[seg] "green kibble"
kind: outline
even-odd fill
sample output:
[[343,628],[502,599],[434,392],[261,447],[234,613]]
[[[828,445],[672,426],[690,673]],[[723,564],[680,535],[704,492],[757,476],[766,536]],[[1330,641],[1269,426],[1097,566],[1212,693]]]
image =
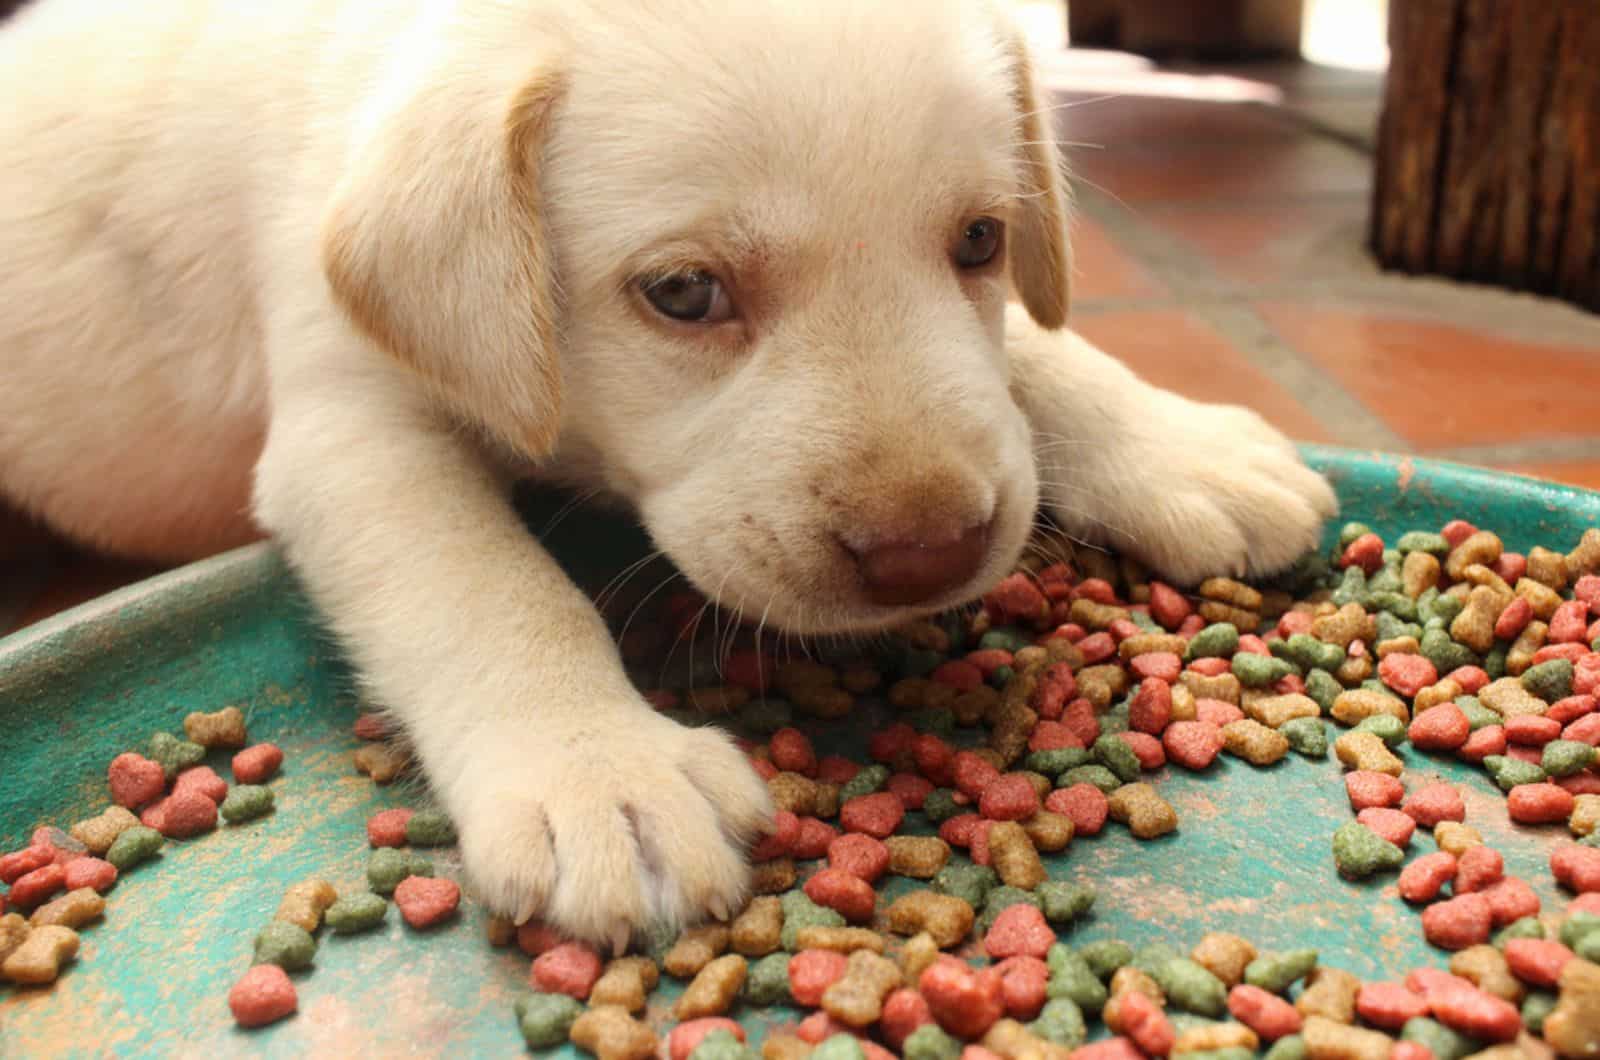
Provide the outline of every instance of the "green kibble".
[[324,913],[324,921],[335,934],[345,935],[358,933],[378,926],[384,921],[388,908],[388,902],[378,894],[366,892],[339,897]]
[[1505,677],[1509,646],[1502,643],[1496,643],[1485,656],[1482,665],[1484,670],[1493,681]]
[[1546,773],[1541,766],[1506,756],[1490,755],[1483,760],[1484,767],[1502,790],[1509,792],[1512,788],[1526,784],[1540,783],[1547,779]]
[[1029,1031],[1037,1037],[1068,1048],[1075,1048],[1085,1041],[1087,1032],[1082,1011],[1072,1000],[1064,997],[1054,997],[1046,1003],[1035,1020],[1028,1024]]
[[1370,586],[1367,603],[1371,607],[1377,609],[1380,614],[1390,614],[1409,623],[1417,618],[1416,602],[1398,590],[1398,583],[1392,588],[1373,591]]
[[1296,667],[1291,662],[1268,655],[1241,652],[1233,655],[1231,668],[1233,673],[1245,687],[1258,688],[1269,686],[1287,676],[1296,672]]
[[1351,521],[1344,524],[1339,531],[1338,546],[1341,552],[1352,544],[1355,540],[1373,532],[1369,525],[1358,521]]
[[311,966],[317,947],[316,941],[311,934],[297,925],[279,920],[273,920],[256,937],[254,947],[254,963],[259,964],[274,964],[288,972],[303,969]]
[[1223,982],[1203,966],[1189,958],[1180,957],[1166,963],[1153,973],[1153,977],[1162,988],[1171,1004],[1186,1011],[1213,1018],[1219,1017],[1225,1012],[1228,989]]
[[1208,657],[1230,657],[1236,652],[1239,642],[1239,632],[1233,624],[1224,622],[1210,625],[1202,629],[1188,641],[1185,659],[1192,660]]
[[1432,616],[1448,626],[1465,608],[1464,602],[1459,598],[1447,593],[1440,593],[1435,598],[1431,607]]
[[1129,744],[1117,736],[1108,734],[1098,737],[1093,745],[1094,757],[1123,783],[1132,783],[1138,779],[1141,769],[1138,757]]
[[1163,943],[1150,943],[1137,950],[1128,963],[1148,975],[1154,977],[1157,971],[1172,961],[1183,956],[1175,948]]
[[924,800],[922,811],[933,823],[937,824],[963,813],[967,809],[955,801],[955,791],[947,788],[938,788],[928,794]]
[[[1478,660],[1472,649],[1452,639],[1444,629],[1426,629],[1419,641],[1419,653],[1433,663],[1440,674],[1446,674],[1462,666],[1475,664]],[[1435,607],[1436,613],[1439,607],[1447,597],[1443,597]]]
[[1545,1018],[1556,1006],[1558,999],[1555,994],[1543,991],[1532,991],[1525,997],[1521,1009],[1523,1022],[1528,1031],[1536,1035],[1541,1033]]
[[1441,534],[1419,530],[1406,532],[1395,543],[1396,549],[1402,553],[1417,552],[1426,552],[1442,558],[1450,551],[1448,543]]
[[1595,847],[1600,848],[1600,829],[1576,840],[1577,844],[1581,846]]
[[1344,691],[1343,687],[1331,673],[1321,668],[1311,669],[1306,678],[1306,694],[1320,706],[1325,714],[1330,711],[1337,696]]
[[1104,940],[1087,944],[1079,948],[1079,954],[1098,978],[1106,981],[1119,969],[1133,961],[1133,950],[1129,945],[1117,940]]
[[1400,1040],[1416,1042],[1428,1048],[1436,1060],[1459,1060],[1477,1051],[1479,1047],[1476,1041],[1430,1018],[1416,1017],[1407,1021],[1401,1031]]
[[1404,862],[1404,852],[1397,846],[1379,836],[1364,825],[1352,820],[1339,827],[1333,835],[1332,846],[1336,866],[1341,874],[1351,879],[1363,879],[1378,872],[1398,870]]
[[845,917],[833,910],[816,904],[802,891],[794,890],[785,893],[781,899],[784,915],[784,920],[781,937],[781,944],[785,950],[792,952],[798,949],[798,934],[803,928],[812,926],[827,927],[846,927]]
[[1548,703],[1554,703],[1570,695],[1574,670],[1574,664],[1569,659],[1555,658],[1528,668],[1520,677],[1522,688]]
[[846,1033],[839,1033],[831,1036],[815,1047],[810,1054],[811,1060],[865,1060],[865,1054],[855,1037]]
[[1279,1039],[1264,1053],[1263,1060],[1307,1060],[1308,1052],[1303,1036],[1296,1034],[1292,1034]]
[[1499,714],[1485,705],[1475,696],[1465,695],[1456,698],[1454,702],[1467,718],[1469,723],[1469,731],[1474,732],[1489,726],[1502,724],[1503,720]]
[[202,762],[206,749],[200,744],[178,738],[171,733],[161,732],[150,737],[148,748],[148,757],[161,764],[166,777],[170,782],[179,771]]
[[1234,1046],[1210,1050],[1194,1050],[1182,1054],[1185,1060],[1255,1060],[1256,1053],[1248,1048]]
[[219,808],[220,815],[229,823],[241,823],[258,818],[272,811],[274,807],[275,797],[273,790],[265,785],[236,785],[230,788]]
[[760,1006],[788,1004],[791,1000],[788,970],[789,954],[777,952],[750,963],[741,995],[748,1003]]
[[719,1028],[706,1035],[689,1055],[690,1060],[754,1060],[759,1054],[744,1044],[730,1031]]
[[1095,902],[1096,893],[1092,887],[1058,880],[1051,880],[1040,884],[1035,891],[1047,920],[1055,925],[1068,923],[1086,914]]
[[572,1025],[584,1010],[584,1004],[564,994],[535,993],[519,997],[513,1006],[519,1029],[527,1044],[533,1048],[551,1048],[567,1042]]
[[1376,642],[1380,643],[1384,641],[1409,636],[1420,639],[1423,631],[1419,626],[1406,622],[1386,611],[1379,611],[1375,617]]
[[839,797],[841,804],[853,798],[872,794],[880,790],[890,777],[890,771],[887,766],[880,764],[872,764],[862,768],[841,787]]
[[1592,764],[1595,759],[1596,749],[1589,744],[1572,740],[1558,739],[1547,743],[1544,747],[1541,764],[1545,772],[1551,777],[1565,777],[1582,771]]
[[1307,633],[1297,633],[1291,635],[1283,644],[1282,651],[1287,658],[1305,670],[1318,668],[1330,671],[1338,668],[1344,660],[1346,652],[1336,644],[1326,643]]
[[120,871],[131,869],[156,854],[165,843],[165,838],[156,830],[141,825],[129,827],[119,834],[107,851],[105,859]]
[[1102,765],[1092,764],[1069,769],[1057,779],[1058,787],[1069,787],[1079,783],[1089,783],[1108,795],[1123,784],[1116,774]]
[[1526,916],[1507,925],[1494,936],[1493,943],[1496,947],[1503,948],[1505,943],[1513,939],[1545,939],[1545,929],[1537,916]]
[[944,655],[931,650],[913,648],[906,651],[902,657],[901,664],[902,675],[908,677],[926,677],[946,660]]
[[367,878],[370,889],[377,894],[390,895],[399,883],[409,876],[433,876],[432,862],[414,853],[396,848],[380,848],[370,855],[367,870]]
[[1013,666],[1003,665],[996,668],[991,672],[988,683],[995,688],[1002,689],[1014,678],[1015,672]]
[[1054,777],[1091,761],[1091,754],[1087,749],[1070,747],[1031,752],[1023,761],[1023,769]]
[[1081,1008],[1097,1012],[1102,1008],[1108,997],[1106,986],[1094,972],[1082,955],[1063,943],[1055,943],[1048,949],[1047,962],[1050,975],[1047,985],[1047,997],[1068,999]]
[[999,877],[992,867],[963,862],[948,864],[938,872],[933,881],[933,889],[937,892],[959,898],[976,909],[983,907],[990,892],[999,885]]
[[1402,589],[1403,584],[1398,569],[1387,565],[1368,579],[1368,598],[1371,606],[1378,607],[1380,598],[1397,595]]
[[963,1048],[962,1043],[945,1032],[934,1023],[928,1023],[919,1027],[903,1041],[902,1054],[905,1060],[958,1060]]
[[1600,914],[1580,911],[1567,916],[1561,926],[1559,934],[1559,941],[1570,948],[1576,949],[1582,941],[1592,935],[1600,934]]
[[792,724],[793,718],[793,707],[789,701],[781,699],[757,699],[752,701],[740,711],[739,720],[744,727],[755,734],[766,736]]
[[1345,569],[1341,579],[1331,595],[1331,602],[1337,606],[1343,606],[1350,603],[1365,604],[1366,586],[1366,575],[1360,566],[1352,566]]
[[1578,958],[1594,963],[1600,963],[1600,932],[1591,932],[1581,938],[1572,949]]
[[1354,727],[1354,731],[1370,732],[1379,736],[1388,747],[1395,748],[1405,741],[1407,733],[1407,725],[1392,714],[1375,714],[1364,719]]
[[1245,982],[1276,994],[1284,994],[1293,983],[1307,976],[1317,966],[1318,950],[1306,948],[1274,953],[1261,954],[1247,966],[1244,975]]
[[979,649],[1000,649],[1014,654],[1032,643],[1032,639],[1013,627],[997,627],[986,632],[980,637]]
[[954,736],[957,726],[955,713],[947,707],[929,707],[915,710],[905,715],[905,721],[920,733],[935,735],[947,740]]
[[1306,757],[1317,759],[1326,759],[1329,745],[1326,727],[1319,718],[1307,717],[1293,718],[1281,726],[1278,731],[1283,734],[1294,751]]

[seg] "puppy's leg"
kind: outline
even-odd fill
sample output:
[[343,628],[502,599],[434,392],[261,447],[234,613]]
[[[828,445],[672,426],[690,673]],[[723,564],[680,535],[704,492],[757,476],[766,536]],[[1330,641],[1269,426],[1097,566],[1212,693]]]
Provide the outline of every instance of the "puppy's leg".
[[521,920],[537,914],[579,937],[617,945],[657,918],[692,920],[736,910],[748,883],[743,847],[771,818],[766,789],[727,737],[714,729],[685,729],[654,712],[628,682],[612,639],[595,609],[516,519],[498,477],[460,434],[432,417],[387,361],[303,365],[293,378],[274,377],[273,421],[255,485],[258,509],[377,697],[398,716],[415,744],[430,783],[459,826],[469,882],[493,908]]
[[1327,481],[1303,465],[1290,441],[1253,412],[1241,407],[1198,403],[1146,383],[1120,363],[1068,330],[1041,330],[1020,307],[1011,306],[1006,321],[1013,394],[1033,425],[1043,502],[1073,538],[1130,553],[1168,577],[1187,584],[1211,574],[1254,575],[1280,570],[1318,542],[1323,522],[1337,512],[1337,501]]

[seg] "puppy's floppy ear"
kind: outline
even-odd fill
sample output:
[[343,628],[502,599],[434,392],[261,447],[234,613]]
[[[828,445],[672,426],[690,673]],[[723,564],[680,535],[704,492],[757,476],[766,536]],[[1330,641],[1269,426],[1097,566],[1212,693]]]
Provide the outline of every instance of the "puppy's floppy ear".
[[552,451],[560,428],[561,378],[558,351],[558,286],[539,201],[538,156],[563,84],[559,72],[545,67],[508,93],[484,89],[469,78],[429,84],[368,115],[366,138],[359,144],[336,191],[322,231],[323,268],[337,300],[360,331],[416,373],[431,395],[457,417],[522,456],[536,460]]
[[1071,259],[1066,227],[1069,207],[1068,191],[1047,110],[1041,100],[1026,42],[1015,30],[1008,37],[1008,57],[1013,83],[1012,94],[1017,111],[1015,135],[1018,144],[1021,196],[1010,247],[1011,282],[1031,316],[1042,327],[1053,330],[1064,325],[1069,307]]

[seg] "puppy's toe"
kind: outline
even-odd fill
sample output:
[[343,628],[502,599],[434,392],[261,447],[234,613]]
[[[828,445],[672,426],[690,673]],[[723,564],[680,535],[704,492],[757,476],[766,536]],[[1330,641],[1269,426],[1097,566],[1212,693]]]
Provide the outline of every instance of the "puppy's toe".
[[484,802],[499,806],[494,810],[475,810],[456,814],[460,828],[462,855],[466,875],[476,894],[492,909],[512,917],[520,924],[536,916],[547,904],[554,889],[556,862],[547,821],[539,802],[508,791],[485,793]]
[[718,814],[723,830],[732,841],[741,845],[750,843],[766,832],[774,816],[774,808],[768,789],[727,734],[718,729],[684,730],[684,747],[678,753],[678,765]]

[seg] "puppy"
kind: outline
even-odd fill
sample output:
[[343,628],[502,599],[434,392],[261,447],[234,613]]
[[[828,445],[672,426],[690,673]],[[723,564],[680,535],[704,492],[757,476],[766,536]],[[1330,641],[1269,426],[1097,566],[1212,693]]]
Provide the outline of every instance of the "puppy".
[[459,825],[470,881],[496,910],[617,946],[654,921],[729,915],[748,883],[744,851],[772,815],[767,792],[726,737],[666,721],[630,685],[598,613],[515,518],[507,488],[526,474],[597,490],[632,506],[656,542],[701,590],[740,613],[801,633],[881,629],[974,597],[1013,565],[1041,502],[1075,538],[1123,548],[1175,579],[1276,569],[1314,543],[1334,497],[1280,435],[1247,410],[1201,405],[1154,388],[1068,331],[1067,191],[1023,44],[995,7],[980,0],[742,0],[278,0],[274,2],[36,0],[0,37],[0,495],[83,543],[170,562],[273,534],[371,690],[403,722],[438,796]]

